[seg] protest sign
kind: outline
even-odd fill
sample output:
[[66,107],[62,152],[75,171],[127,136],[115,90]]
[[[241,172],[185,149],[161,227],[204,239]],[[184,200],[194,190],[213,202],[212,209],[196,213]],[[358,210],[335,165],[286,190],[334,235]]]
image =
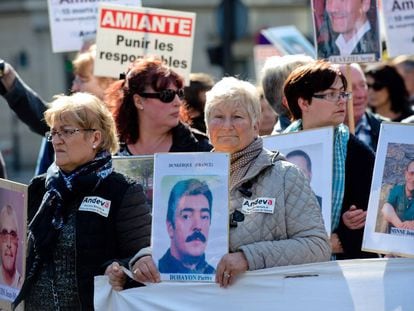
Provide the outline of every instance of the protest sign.
[[285,52],[277,49],[274,45],[266,44],[262,44],[258,45],[254,45],[254,61],[256,77],[256,81],[260,82],[261,78],[261,72],[266,61],[268,57],[275,56],[281,56],[285,55]]
[[272,268],[241,273],[229,288],[222,288],[218,284],[204,283],[184,283],[180,284],[165,282],[119,291],[112,290],[107,276],[95,276],[94,304],[95,310],[127,310],[136,309],[138,305],[140,310],[169,310],[192,311],[230,310],[245,311],[255,310],[266,311],[282,310],[297,311],[324,311],[328,310],[343,311],[370,311],[411,310],[414,304],[414,296],[411,291],[414,283],[414,259],[400,258],[386,259],[345,260]]
[[317,48],[317,57],[320,59],[326,59],[335,63],[372,62],[377,61],[381,59],[381,50],[377,1],[373,0],[336,2],[338,1],[312,0],[312,6],[315,41]]
[[[49,19],[51,31],[52,47],[53,53],[62,52],[79,51],[85,42],[91,41],[95,39],[96,33],[98,10],[98,5],[101,1],[57,0],[48,0]],[[141,0],[103,0],[104,2],[135,6],[141,6]]]
[[384,19],[386,37],[387,51],[390,57],[395,57],[399,55],[406,54],[410,55],[414,54],[414,34],[413,30],[414,26],[414,7],[413,3],[402,0],[397,0],[393,1],[382,1],[382,8]]
[[118,172],[122,173],[130,177],[135,180],[142,185],[144,193],[147,198],[147,202],[152,206],[153,186],[153,174],[154,158],[152,155],[144,156],[113,156],[112,161],[114,170]]
[[383,122],[381,126],[377,150],[366,221],[363,240],[362,249],[366,251],[410,257],[414,257],[414,124]]
[[215,270],[219,261],[228,251],[229,219],[229,201],[228,197],[229,185],[229,153],[204,153],[159,153],[154,155],[154,185],[153,208],[152,237],[152,255],[161,275],[161,280],[171,281],[215,282]]
[[286,156],[286,160],[298,166],[309,180],[312,189],[315,193],[322,210],[322,214],[327,232],[330,236],[331,230],[332,172],[333,158],[333,127],[324,127],[316,129],[306,130],[298,132],[268,136],[263,137],[263,143],[265,148],[274,151],[278,151]]
[[189,75],[191,71],[193,44],[195,29],[195,13],[147,8],[129,8],[124,6],[106,5],[101,5],[99,9],[99,15],[97,35],[97,52],[94,70],[95,76],[105,76],[118,78],[120,73],[125,72],[129,64],[142,57],[152,55],[158,56],[173,70],[185,77],[189,84]]
[[274,27],[266,29],[261,30],[261,32],[278,50],[282,51],[286,54],[303,54],[308,55],[315,58],[315,53],[314,48],[312,45],[295,26],[283,26],[281,27]]
[[11,304],[19,293],[24,280],[25,270],[26,244],[27,204],[27,185],[22,184],[3,179],[0,179],[0,257],[1,261],[0,268],[0,310],[11,310]]

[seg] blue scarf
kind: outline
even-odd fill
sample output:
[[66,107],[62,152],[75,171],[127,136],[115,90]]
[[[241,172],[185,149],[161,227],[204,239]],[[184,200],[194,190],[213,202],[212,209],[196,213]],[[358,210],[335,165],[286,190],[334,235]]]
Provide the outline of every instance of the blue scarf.
[[[343,201],[345,188],[345,165],[347,153],[347,145],[349,138],[349,128],[343,124],[339,124],[334,131],[334,143],[333,166],[332,196],[331,232],[334,232],[338,227],[340,220]],[[293,122],[289,127],[285,129],[284,133],[295,132],[299,131],[303,129],[302,120],[299,119]]]
[[29,237],[34,241],[34,248],[38,256],[42,258],[47,258],[53,253],[53,249],[59,232],[66,222],[66,217],[69,212],[65,208],[64,203],[71,199],[75,193],[79,193],[93,191],[97,188],[101,181],[111,174],[112,170],[112,159],[109,152],[104,151],[97,154],[93,160],[77,168],[73,171],[69,173],[65,173],[57,167],[54,162],[47,171],[45,184],[46,192],[43,197],[41,204],[36,214],[29,225]]

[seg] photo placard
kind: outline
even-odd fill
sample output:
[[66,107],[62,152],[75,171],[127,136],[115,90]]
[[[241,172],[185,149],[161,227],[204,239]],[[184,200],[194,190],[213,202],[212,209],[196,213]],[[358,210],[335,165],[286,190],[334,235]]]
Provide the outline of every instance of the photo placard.
[[366,251],[414,258],[414,124],[407,124],[388,122],[382,122],[380,132],[375,163],[363,240],[362,249]]
[[137,181],[138,183],[142,185],[145,194],[147,198],[147,201],[150,206],[152,205],[153,189],[153,181],[154,159],[154,155],[145,155],[141,156],[113,156],[112,161],[113,167],[115,171],[122,173]]
[[157,153],[154,157],[154,187],[153,208],[152,241],[153,258],[161,275],[161,280],[171,281],[214,282],[216,269],[219,261],[228,251],[229,243],[228,239],[229,233],[229,153],[203,152],[201,153]]
[[320,128],[307,130],[291,133],[267,136],[263,137],[263,143],[265,148],[274,151],[280,151],[286,158],[286,160],[298,166],[309,180],[311,187],[315,194],[322,210],[322,214],[326,230],[329,236],[331,233],[331,219],[332,197],[332,181],[333,149],[333,140],[334,127],[324,127]]
[[0,273],[0,309],[5,310],[11,310],[11,304],[18,294],[24,281],[26,257],[26,241],[27,231],[26,227],[27,221],[27,185],[14,182],[4,179],[0,179]]
[[381,54],[380,33],[377,0],[335,2],[331,2],[323,0],[311,0],[312,7],[314,31],[314,40],[317,52],[317,59],[326,59],[334,63],[358,63],[373,62],[381,60]]

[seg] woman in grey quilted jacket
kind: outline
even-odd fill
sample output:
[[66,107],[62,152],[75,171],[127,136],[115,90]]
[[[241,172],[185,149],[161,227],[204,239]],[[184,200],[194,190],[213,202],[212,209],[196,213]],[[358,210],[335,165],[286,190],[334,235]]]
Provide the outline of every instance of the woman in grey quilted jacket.
[[[216,282],[225,288],[234,282],[238,274],[251,270],[324,261],[329,260],[331,252],[328,236],[325,230],[319,206],[307,180],[297,167],[283,160],[283,157],[264,149],[262,140],[258,135],[261,110],[256,88],[250,83],[228,76],[217,83],[207,94],[205,113],[208,134],[215,151],[231,153],[230,192],[230,252],[221,258],[216,270]],[[141,282],[160,282],[159,274],[151,257],[143,256],[135,263],[133,268],[135,279]]]

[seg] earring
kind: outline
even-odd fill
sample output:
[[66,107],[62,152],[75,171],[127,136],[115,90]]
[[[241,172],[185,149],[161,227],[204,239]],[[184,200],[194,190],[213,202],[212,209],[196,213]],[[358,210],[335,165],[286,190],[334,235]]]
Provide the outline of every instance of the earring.
[[96,145],[93,145],[93,149],[96,149]]
[[139,105],[138,108],[140,110],[144,110],[144,107],[141,105]]

